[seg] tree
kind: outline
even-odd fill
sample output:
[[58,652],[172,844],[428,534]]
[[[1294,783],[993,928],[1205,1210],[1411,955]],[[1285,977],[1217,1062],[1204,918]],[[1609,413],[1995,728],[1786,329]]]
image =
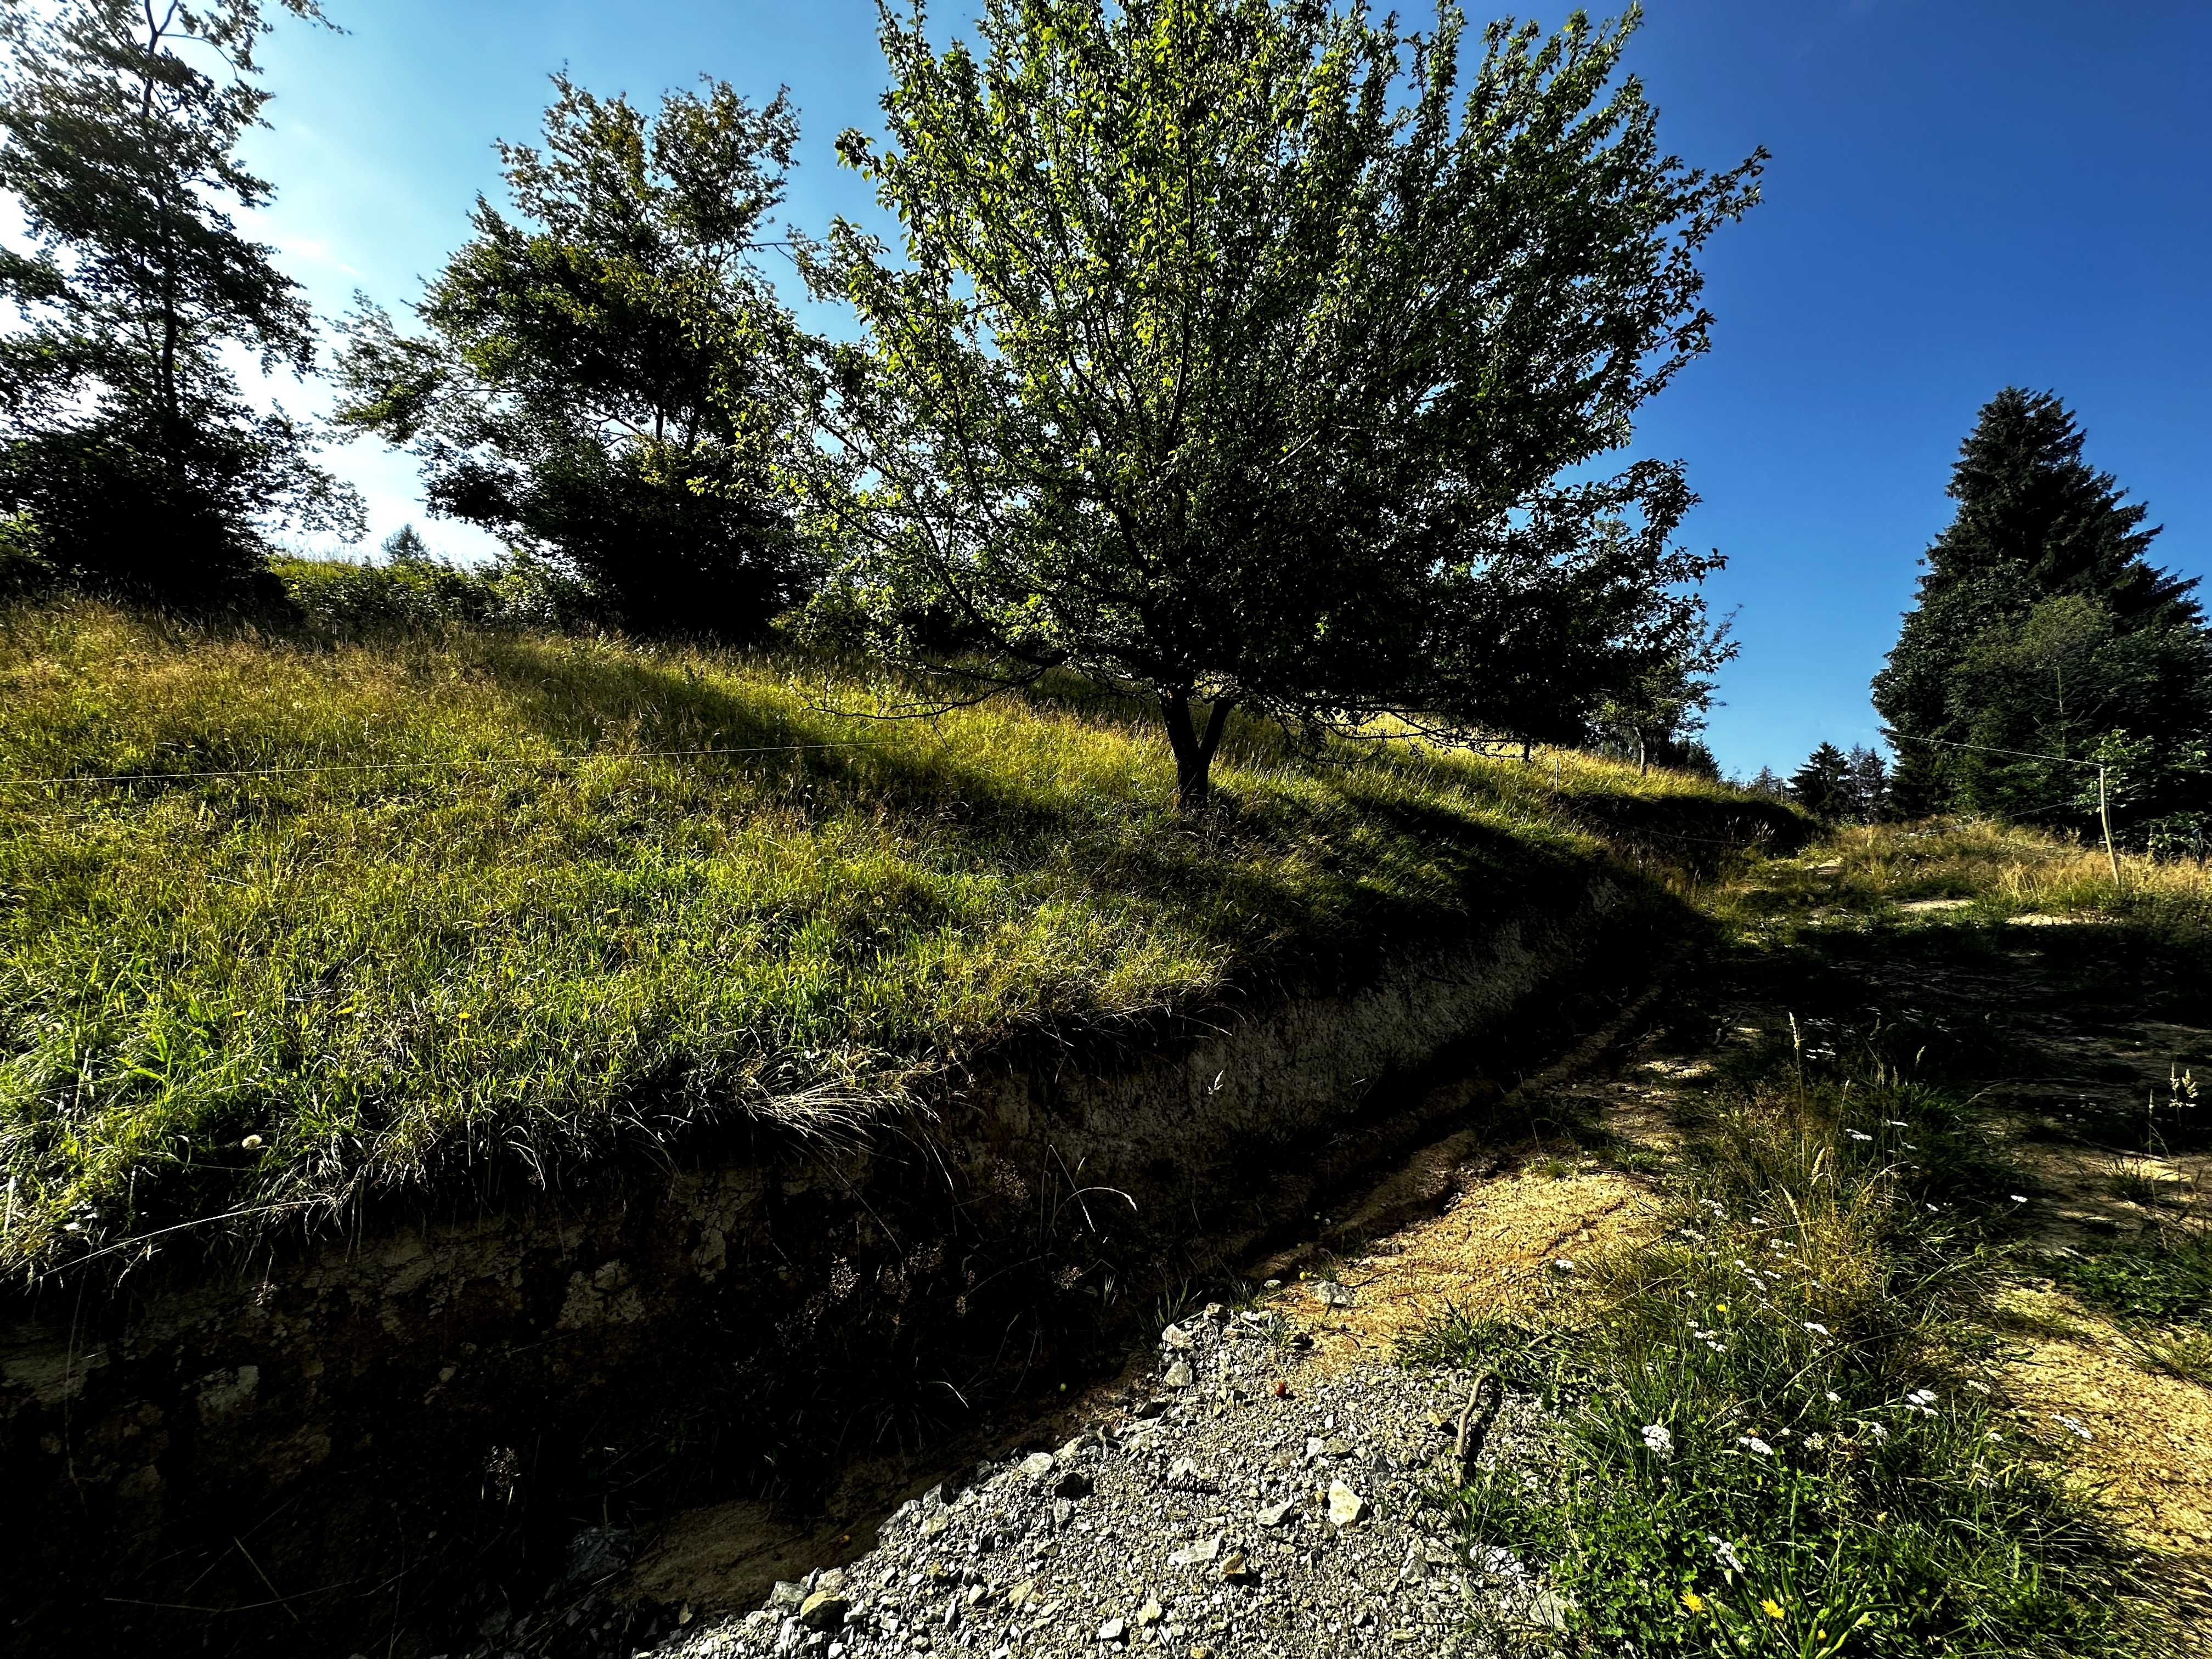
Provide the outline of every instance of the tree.
[[784,189],[799,130],[786,95],[757,109],[720,82],[664,97],[654,117],[619,97],[602,100],[556,75],[541,149],[503,143],[499,149],[518,223],[479,197],[473,239],[455,254],[414,309],[424,331],[402,335],[385,312],[362,301],[340,363],[343,424],[410,447],[423,460],[431,508],[552,556],[586,582],[611,620],[633,629],[751,635],[804,593],[805,575],[779,472],[799,434],[775,364],[788,354],[790,319],[752,259]]
[[1387,713],[1437,726],[1556,741],[1585,735],[1599,707],[1670,660],[1693,672],[1721,650],[1690,587],[1716,563],[1670,545],[1690,496],[1678,467],[1646,460],[1605,478],[1591,465],[1629,440],[1633,412],[1709,344],[1698,251],[1753,200],[1759,156],[1715,177],[1662,155],[1641,83],[1617,72],[1635,15],[1613,27],[1492,27],[1462,100],[1460,11],[1444,5],[1427,35],[1303,0],[985,0],[981,51],[933,48],[921,12],[882,11],[889,146],[847,132],[838,148],[902,223],[904,261],[843,221],[802,260],[816,293],[852,304],[865,336],[822,359],[818,408],[842,471],[815,481],[813,510],[850,552],[830,603],[897,658],[959,673],[984,691],[1066,665],[1158,702],[1176,757],[1182,806],[1206,801],[1213,751],[1232,708],[1304,726],[1354,727]]
[[1832,744],[1823,741],[1790,780],[1789,788],[1791,798],[1818,818],[1833,821],[1850,805],[1850,763],[1845,754]]
[[[266,557],[260,526],[273,522],[359,534],[359,500],[312,462],[313,434],[282,413],[250,409],[221,354],[241,347],[267,372],[309,373],[314,363],[313,322],[298,289],[234,223],[230,210],[265,205],[270,186],[241,166],[237,147],[270,97],[258,83],[257,42],[271,27],[258,0],[64,0],[56,7],[7,0],[0,34],[12,60],[0,89],[0,185],[19,202],[30,247],[0,253],[0,294],[16,306],[25,325],[0,339],[0,507],[47,563],[83,586],[187,601],[237,596]],[[276,0],[292,15],[325,22],[317,0]]]
[[1855,745],[1848,756],[1848,772],[1842,799],[1845,816],[1861,823],[1874,824],[1890,817],[1890,786],[1888,768],[1880,750],[1863,745]]
[[1790,799],[1789,785],[1770,767],[1763,765],[1759,773],[1743,787],[1750,792],[1776,800]]
[[2083,460],[2084,435],[2057,396],[2009,388],[1987,404],[1962,447],[1948,493],[1960,503],[1954,521],[1929,549],[1915,605],[1874,688],[1875,705],[1899,739],[1900,763],[1893,784],[1899,809],[1911,813],[1948,808],[1996,811],[2050,822],[2087,821],[2075,796],[2083,759],[2115,733],[2151,742],[2138,777],[2166,780],[2140,804],[2153,815],[2208,805],[2182,759],[2212,730],[2212,653],[2191,582],[2150,565],[2146,556],[2158,530],[2143,528],[2147,510]]

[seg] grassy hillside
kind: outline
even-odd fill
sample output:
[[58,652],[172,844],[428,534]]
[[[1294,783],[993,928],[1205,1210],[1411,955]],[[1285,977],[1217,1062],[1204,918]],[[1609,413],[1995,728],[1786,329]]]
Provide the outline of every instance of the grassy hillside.
[[1272,731],[1234,732],[1219,774],[1222,811],[1200,828],[1171,816],[1172,770],[1157,732],[1076,689],[918,720],[882,720],[912,690],[799,662],[521,634],[448,631],[363,644],[203,634],[95,607],[0,613],[0,1265],[18,1272],[191,1220],[242,1225],[325,1207],[368,1185],[421,1180],[497,1157],[536,1171],[716,1114],[750,1112],[824,1129],[900,1107],[927,1071],[1044,1025],[1063,1030],[1197,1009],[1236,988],[1462,927],[1643,845],[1696,851],[1789,815],[1696,781],[1571,758],[1554,768],[1372,746],[1299,757]]

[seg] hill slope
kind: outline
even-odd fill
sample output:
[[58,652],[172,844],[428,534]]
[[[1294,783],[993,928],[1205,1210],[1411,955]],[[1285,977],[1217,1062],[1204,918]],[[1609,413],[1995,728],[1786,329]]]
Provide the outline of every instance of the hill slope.
[[211,634],[80,605],[0,617],[0,1263],[32,1269],[190,1222],[246,1226],[326,1207],[368,1188],[507,1159],[543,1178],[567,1161],[717,1115],[750,1113],[825,1130],[901,1108],[928,1072],[1024,1033],[1189,1013],[1264,981],[1357,972],[1358,959],[1524,907],[1533,887],[1584,881],[1593,860],[1699,850],[1796,823],[1786,811],[1697,781],[1568,757],[1555,769],[1391,747],[1297,754],[1269,729],[1233,732],[1220,773],[1221,811],[1198,828],[1171,815],[1172,769],[1156,733],[1079,686],[922,720],[891,720],[914,689],[813,662],[465,629],[360,643]]

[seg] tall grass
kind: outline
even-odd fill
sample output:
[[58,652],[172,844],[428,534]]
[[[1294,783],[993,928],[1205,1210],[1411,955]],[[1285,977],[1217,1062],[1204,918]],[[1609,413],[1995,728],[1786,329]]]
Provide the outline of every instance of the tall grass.
[[577,1158],[711,1118],[750,1115],[825,1130],[912,1107],[921,1082],[997,1043],[1191,1012],[1270,981],[1353,974],[1378,953],[1565,901],[1638,833],[1719,841],[1781,817],[1712,785],[1577,758],[1552,770],[1420,750],[1303,753],[1267,728],[1237,727],[1220,764],[1220,811],[1195,825],[1174,817],[1172,769],[1154,732],[1078,685],[921,721],[874,719],[911,704],[915,688],[837,665],[509,632],[397,633],[372,643],[215,633],[81,605],[0,614],[0,1264],[20,1271],[182,1222],[313,1213],[363,1189],[500,1163],[549,1180]]
[[1853,1084],[1775,1079],[1716,1110],[1692,1154],[1664,1243],[1577,1267],[1558,1320],[1535,1328],[1461,1321],[1430,1332],[1415,1355],[1493,1365],[1541,1393],[1559,1416],[1562,1467],[1535,1488],[1512,1468],[1482,1474],[1453,1500],[1474,1539],[1540,1557],[1560,1583],[1580,1650],[1665,1655],[2050,1656],[2129,1653],[2159,1626],[2139,1601],[2127,1553],[2087,1502],[2046,1473],[2046,1453],[1983,1380],[1979,1328],[2008,1197],[1996,1196],[1993,1216],[1957,1194],[1974,1188],[1978,1150],[1961,1108],[1942,1094],[1885,1077]]

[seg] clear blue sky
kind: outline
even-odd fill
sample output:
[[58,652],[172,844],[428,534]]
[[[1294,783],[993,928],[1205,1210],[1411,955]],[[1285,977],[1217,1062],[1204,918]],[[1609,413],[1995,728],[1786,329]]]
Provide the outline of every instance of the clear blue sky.
[[[1684,458],[1703,499],[1685,538],[1729,556],[1711,597],[1736,617],[1743,654],[1726,672],[1711,736],[1731,771],[1793,765],[1816,741],[1869,741],[1875,731],[1865,690],[1910,598],[1918,553],[1949,514],[1942,492],[1953,453],[1981,402],[2008,381],[2059,391],[2088,428],[2091,457],[2152,506],[2163,562],[2195,575],[2212,573],[2212,3],[2187,0],[1653,0],[1631,59],[1661,106],[1662,139],[1692,162],[1724,166],[1761,143],[1773,152],[1763,205],[1717,243],[1709,263],[1716,349],[1646,411],[1638,448]],[[326,315],[358,287],[396,308],[463,237],[473,194],[496,187],[492,139],[533,136],[549,71],[564,64],[588,88],[647,98],[708,72],[759,97],[791,87],[806,129],[791,214],[806,225],[871,208],[856,179],[836,167],[829,146],[846,125],[874,126],[882,76],[870,0],[328,0],[347,37],[285,26],[266,51],[274,131],[259,136],[255,158],[282,192],[264,231]],[[421,512],[411,464],[362,444],[333,457],[369,495],[378,537]],[[432,544],[461,552],[479,544],[459,526],[423,523]]]

